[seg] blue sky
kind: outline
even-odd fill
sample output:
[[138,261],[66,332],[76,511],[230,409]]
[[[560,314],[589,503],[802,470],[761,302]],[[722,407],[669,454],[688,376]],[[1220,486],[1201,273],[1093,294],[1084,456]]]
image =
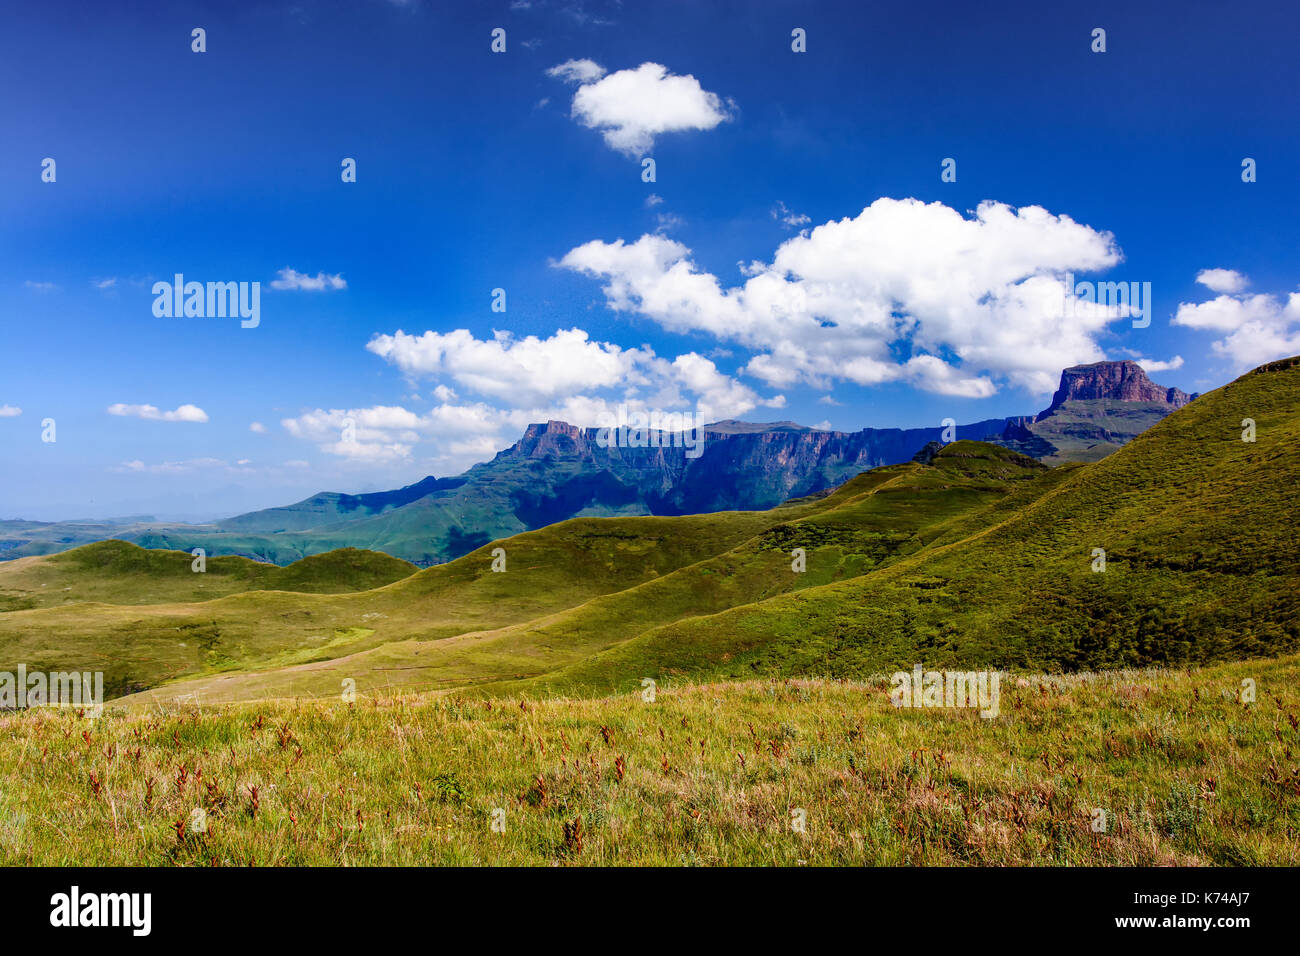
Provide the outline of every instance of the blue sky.
[[[590,426],[618,407],[859,429],[1030,413],[1043,407],[1064,364],[1141,357],[1158,383],[1204,391],[1267,359],[1300,351],[1300,249],[1295,8],[1273,3],[1091,4],[845,3],[605,3],[575,0],[464,2],[9,3],[0,24],[0,317],[1,518],[54,519],[139,513],[198,519],[289,502],[318,490],[371,491],[456,472],[510,444],[529,421],[555,416]],[[188,280],[261,283],[260,320],[154,316],[152,285],[179,272]],[[1152,283],[1151,325],[1085,302],[1062,315],[1062,276]],[[341,182],[343,158],[357,160],[357,182]],[[941,160],[956,159],[956,182],[941,182]],[[1257,182],[1242,182],[1243,158],[1257,161]],[[805,29],[807,52],[791,51],[792,29]],[[193,28],[206,30],[206,53],[191,51]],[[656,182],[642,181],[643,157],[654,158]],[[505,53],[490,50],[496,27],[506,30]],[[55,159],[55,183],[41,181],[44,158]],[[40,441],[45,418],[55,420],[56,442]],[[1091,51],[1097,27],[1106,30],[1106,52]],[[505,289],[505,312],[493,312],[493,289]]]

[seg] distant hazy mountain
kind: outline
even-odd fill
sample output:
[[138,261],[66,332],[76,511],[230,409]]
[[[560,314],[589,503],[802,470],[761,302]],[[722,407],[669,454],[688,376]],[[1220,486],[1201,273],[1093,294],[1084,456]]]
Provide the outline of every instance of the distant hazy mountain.
[[909,461],[930,441],[988,440],[1050,463],[1096,460],[1119,447],[1194,397],[1153,384],[1134,362],[1107,362],[1067,369],[1051,405],[1037,416],[986,420],[956,427],[954,436],[941,428],[868,428],[853,432],[823,431],[788,422],[762,424],[728,420],[705,426],[702,447],[686,448],[678,436],[654,431],[609,443],[599,430],[556,421],[530,425],[516,444],[457,477],[426,479],[393,491],[356,495],[322,492],[297,503],[245,514],[204,526],[0,523],[0,556],[12,557],[53,552],[107,537],[119,537],[150,548],[190,549],[202,545],[210,555],[236,554],[281,564],[337,548],[351,547],[379,551],[423,566],[448,561],[492,541],[575,517],[674,515],[770,508],[788,499],[823,493],[872,468]]

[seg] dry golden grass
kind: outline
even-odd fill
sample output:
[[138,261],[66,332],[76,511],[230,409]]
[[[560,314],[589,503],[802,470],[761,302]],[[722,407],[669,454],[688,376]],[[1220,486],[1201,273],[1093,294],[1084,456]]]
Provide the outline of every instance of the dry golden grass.
[[[199,711],[183,705],[142,713],[110,712],[93,723],[68,712],[11,713],[0,718],[0,861],[10,865],[385,865],[876,865],[1295,864],[1300,861],[1300,657],[1223,664],[1190,672],[1151,670],[1005,680],[999,718],[985,721],[969,710],[897,710],[889,703],[887,679],[844,683],[811,680],[661,687],[653,704],[636,694],[600,699],[463,699],[455,696],[263,703]],[[1257,702],[1241,701],[1245,678],[1257,685]],[[195,809],[206,814],[206,833],[190,829]],[[1095,807],[1107,811],[1105,832],[1094,831]]]

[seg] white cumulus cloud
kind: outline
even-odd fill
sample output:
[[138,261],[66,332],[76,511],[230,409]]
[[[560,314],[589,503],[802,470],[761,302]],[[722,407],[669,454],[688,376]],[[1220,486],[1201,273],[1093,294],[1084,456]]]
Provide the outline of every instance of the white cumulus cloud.
[[481,395],[518,403],[542,403],[586,389],[612,387],[624,382],[645,383],[645,366],[655,360],[651,351],[590,341],[586,332],[573,327],[543,339],[532,335],[520,338],[499,330],[492,339],[478,339],[465,328],[446,333],[427,331],[417,337],[399,330],[391,335],[375,335],[366,348],[411,375],[444,376]]
[[969,219],[941,203],[881,198],[854,217],[828,222],[780,244],[770,263],[756,262],[743,268],[744,285],[727,287],[718,277],[697,267],[687,246],[661,235],[644,235],[634,242],[594,240],[571,250],[558,265],[603,280],[607,305],[615,311],[645,315],[673,332],[702,333],[756,350],[745,371],[777,388],[805,382],[823,389],[837,379],[867,385],[902,380],[941,394],[983,397],[994,393],[1000,379],[1042,394],[1055,389],[1062,367],[1105,359],[1097,338],[1121,314],[1118,309],[1080,301],[1065,308],[1064,273],[1102,271],[1121,260],[1112,236],[1035,206],[1018,209],[986,200]]
[[1223,294],[1203,303],[1180,303],[1172,320],[1174,325],[1226,334],[1212,343],[1212,351],[1230,360],[1239,371],[1276,359],[1300,354],[1300,292],[1292,292],[1286,298],[1265,294]]
[[1232,294],[1240,292],[1246,288],[1248,281],[1244,275],[1234,270],[1221,268],[1202,269],[1196,276],[1196,281],[1215,292]]
[[607,146],[631,156],[639,156],[650,149],[656,136],[666,133],[696,130],[710,130],[731,117],[730,107],[717,94],[704,90],[693,75],[674,75],[662,64],[647,62],[635,68],[606,74],[603,68],[589,60],[570,60],[548,71],[549,75],[578,84],[571,106],[571,116],[585,126],[601,132]]
[[[543,338],[532,335],[520,338],[499,330],[489,339],[480,339],[464,328],[445,333],[427,331],[417,336],[401,331],[373,336],[367,348],[412,376],[449,378],[462,388],[514,412],[528,410],[532,422],[554,417],[579,425],[592,425],[613,403],[624,402],[648,408],[683,409],[691,406],[706,416],[734,417],[759,406],[784,402],[780,396],[766,398],[718,369],[713,361],[691,352],[669,361],[647,347],[626,348],[610,343],[592,341],[583,329],[571,328]],[[457,395],[457,390],[440,383],[433,392],[446,409]]]

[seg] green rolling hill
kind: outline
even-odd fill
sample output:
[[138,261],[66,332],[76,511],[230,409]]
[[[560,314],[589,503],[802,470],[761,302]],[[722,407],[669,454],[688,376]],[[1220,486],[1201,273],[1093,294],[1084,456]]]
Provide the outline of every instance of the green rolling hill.
[[277,590],[310,593],[338,593],[371,589],[405,578],[417,570],[414,565],[382,553],[347,548],[306,558],[284,568],[235,556],[207,557],[203,574],[193,571],[194,556],[187,552],[144,549],[132,543],[111,539],[48,556],[23,558],[0,564],[0,611],[14,611],[90,602],[118,605],[139,605],[207,600],[249,590]]
[[[655,628],[534,682],[549,689],[630,688],[634,674],[689,674],[696,679],[803,674],[842,677],[905,669],[919,662],[935,666],[975,665],[1044,670],[1098,669],[1150,664],[1187,664],[1291,652],[1300,649],[1300,542],[1294,529],[1300,503],[1300,358],[1262,367],[1184,408],[1100,463],[1056,469],[1031,493],[987,522],[862,577]],[[1242,441],[1244,419],[1256,422],[1257,441]],[[1105,572],[1093,571],[1095,547],[1106,551]],[[971,454],[958,443],[940,454]]]

